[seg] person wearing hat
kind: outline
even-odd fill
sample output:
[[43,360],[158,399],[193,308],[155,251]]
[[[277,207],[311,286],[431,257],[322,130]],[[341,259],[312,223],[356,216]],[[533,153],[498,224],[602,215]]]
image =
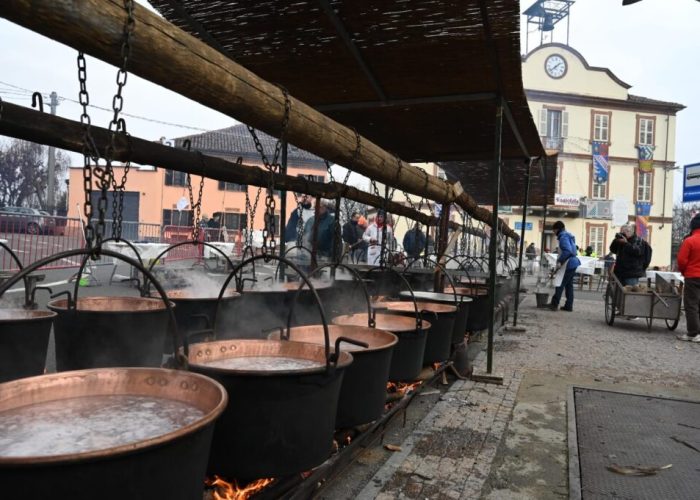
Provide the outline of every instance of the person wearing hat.
[[371,265],[380,265],[382,240],[385,227],[386,229],[387,240],[389,243],[393,239],[391,226],[385,225],[385,213],[383,210],[379,210],[376,215],[374,220],[367,228],[364,233],[362,238],[368,244],[367,253],[367,263]]
[[558,273],[564,267],[563,276],[561,282],[556,288],[550,304],[550,309],[555,310],[559,309],[559,304],[563,291],[566,296],[566,301],[561,310],[568,311],[573,311],[574,293],[573,280],[580,261],[577,256],[575,237],[570,233],[565,230],[565,224],[561,221],[556,221],[553,225],[553,230],[558,240],[559,252],[555,268]]
[[696,343],[700,343],[700,214],[696,214],[690,222],[690,234],[685,237],[679,249],[677,256],[678,269],[684,277],[683,300],[685,309],[687,333],[677,336],[678,339]]

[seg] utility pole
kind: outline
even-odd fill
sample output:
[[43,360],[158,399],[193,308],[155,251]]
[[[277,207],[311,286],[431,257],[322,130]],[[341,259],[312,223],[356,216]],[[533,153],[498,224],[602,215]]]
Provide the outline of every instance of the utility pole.
[[[55,149],[53,146],[49,146],[48,150],[47,181],[47,210],[50,214],[55,215]],[[56,109],[59,103],[57,94],[54,90],[50,95],[50,107],[52,115],[56,115]]]

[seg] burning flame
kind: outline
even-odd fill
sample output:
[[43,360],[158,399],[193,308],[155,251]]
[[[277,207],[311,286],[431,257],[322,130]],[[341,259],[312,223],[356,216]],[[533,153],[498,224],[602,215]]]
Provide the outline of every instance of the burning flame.
[[272,483],[275,479],[260,479],[250,483],[243,488],[239,487],[235,480],[230,483],[215,475],[213,480],[208,478],[204,482],[209,487],[214,487],[213,500],[246,500]]
[[415,390],[415,388],[421,385],[423,381],[417,381],[412,383],[405,383],[401,382],[397,383],[391,382],[387,382],[387,392],[392,393],[397,393],[403,396],[404,395]]

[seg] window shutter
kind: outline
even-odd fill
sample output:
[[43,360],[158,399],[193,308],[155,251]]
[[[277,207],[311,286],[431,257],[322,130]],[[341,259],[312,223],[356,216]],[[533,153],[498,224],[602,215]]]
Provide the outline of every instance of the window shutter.
[[540,136],[546,136],[548,135],[547,124],[547,109],[544,108],[540,110],[539,127]]
[[568,137],[568,112],[564,111],[562,111],[562,125],[561,136],[564,138]]

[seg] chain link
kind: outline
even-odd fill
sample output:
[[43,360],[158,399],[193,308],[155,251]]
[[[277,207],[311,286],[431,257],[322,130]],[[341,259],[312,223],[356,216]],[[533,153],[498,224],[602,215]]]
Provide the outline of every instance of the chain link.
[[276,142],[272,160],[271,162],[265,153],[261,142],[254,128],[250,126],[247,127],[254,141],[255,147],[261,158],[265,167],[269,173],[269,179],[267,189],[265,204],[266,209],[264,219],[264,227],[262,235],[262,246],[261,251],[263,256],[275,255],[276,251],[276,228],[275,217],[276,201],[274,197],[274,190],[275,173],[279,172],[281,168],[279,161],[282,145],[285,140],[287,128],[289,122],[291,111],[291,101],[286,88],[280,87],[284,97],[284,114],[281,126],[279,137]]
[[[191,179],[191,175],[187,172],[186,181],[191,209],[194,215],[193,223],[192,240],[194,241],[198,241],[200,234],[200,218],[202,197],[205,177],[203,174],[200,178],[200,181],[198,194],[198,198],[196,204],[194,200]],[[204,159],[202,153],[198,152],[202,163],[204,166]]]

